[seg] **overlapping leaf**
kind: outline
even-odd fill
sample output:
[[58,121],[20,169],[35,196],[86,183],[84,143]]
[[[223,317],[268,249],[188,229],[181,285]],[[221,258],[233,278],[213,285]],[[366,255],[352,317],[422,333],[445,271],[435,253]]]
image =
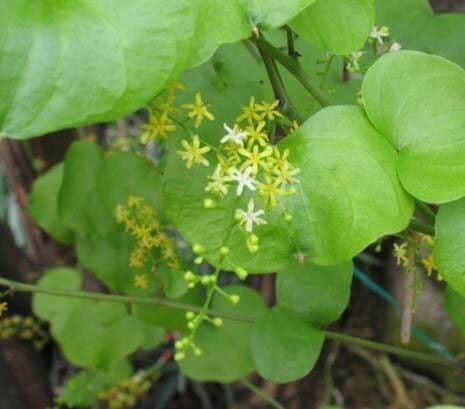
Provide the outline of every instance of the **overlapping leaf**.
[[373,0],[321,0],[315,2],[308,7],[291,22],[291,27],[301,36],[317,47],[330,51],[336,54],[345,55],[349,54],[362,48],[374,23],[375,17]]
[[370,68],[364,80],[362,90],[367,114],[377,130],[388,139],[399,152],[398,175],[403,185],[413,196],[424,201],[440,203],[451,201],[465,196],[465,134],[463,130],[465,126],[465,71],[458,66],[443,58],[413,51],[401,51],[385,55]]
[[314,328],[295,313],[280,307],[275,307],[262,316],[255,325],[250,342],[253,359],[259,373],[266,379],[276,382],[291,382],[304,376],[312,369],[319,355],[324,339],[323,333]]

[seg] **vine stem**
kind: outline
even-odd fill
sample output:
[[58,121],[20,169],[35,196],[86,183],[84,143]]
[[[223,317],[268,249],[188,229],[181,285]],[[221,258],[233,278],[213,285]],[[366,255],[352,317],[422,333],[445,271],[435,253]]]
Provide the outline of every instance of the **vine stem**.
[[274,60],[263,50],[259,44],[257,44],[258,50],[262,58],[275,95],[275,98],[279,100],[282,108],[283,113],[288,114],[293,119],[297,119],[301,124],[302,118],[293,105],[288,95],[284,85],[277,66]]
[[260,397],[266,402],[270,404],[270,408],[271,407],[275,409],[285,409],[285,407],[283,406],[276,400],[260,388],[258,387],[246,380],[241,380],[240,383],[241,383],[247,388]]
[[424,234],[434,237],[435,233],[435,231],[434,227],[430,225],[420,221],[418,219],[414,218],[415,219],[412,219],[410,224],[409,226],[411,229]]
[[331,105],[329,98],[310,80],[299,62],[295,59],[280,51],[280,50],[270,43],[261,35],[257,38],[253,38],[252,40],[262,51],[282,65],[291,73],[312,96],[322,107],[325,107]]
[[435,222],[436,215],[432,209],[425,203],[419,200],[416,200],[416,204],[417,208],[422,214],[426,219],[428,222],[434,224]]
[[[22,283],[4,278],[0,276],[0,286],[4,286],[14,291],[33,293],[40,293],[55,296],[79,298],[103,302],[111,302],[129,304],[157,305],[184,311],[203,312],[204,308],[201,306],[182,303],[158,297],[127,296],[84,291],[56,289],[29,284]],[[336,332],[322,330],[323,334],[329,339],[342,342],[342,343],[355,345],[416,360],[420,360],[457,369],[462,370],[460,363],[454,359],[447,359],[437,355],[418,352],[356,337]],[[213,310],[207,310],[208,315],[215,316],[227,319],[251,324],[255,322],[253,318],[244,316],[240,316],[233,314],[229,314]]]

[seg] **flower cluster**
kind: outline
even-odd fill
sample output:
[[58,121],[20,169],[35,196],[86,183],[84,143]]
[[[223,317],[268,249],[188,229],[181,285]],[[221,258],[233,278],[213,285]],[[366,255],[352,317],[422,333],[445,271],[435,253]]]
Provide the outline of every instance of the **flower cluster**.
[[[390,29],[386,26],[373,26],[368,38],[368,43],[372,45],[375,54],[383,54],[387,52],[394,52],[398,51],[402,48],[401,44],[391,39]],[[366,51],[358,50],[345,57],[346,63],[346,68],[350,73],[359,72],[361,68],[361,58],[367,53]]]
[[[419,233],[412,233],[407,236],[405,241],[399,244],[394,242],[393,249],[393,255],[396,259],[396,263],[400,266],[407,272],[416,272],[419,266],[422,266],[428,275],[429,277],[435,271],[437,271],[437,267],[433,257],[434,239],[430,236]],[[442,281],[442,279],[438,274],[438,279]]]
[[[238,197],[247,194],[250,198],[246,209],[237,209],[236,218],[238,222],[250,236],[248,240],[249,250],[253,251],[257,249],[257,237],[252,234],[255,227],[266,223],[265,217],[266,211],[276,206],[280,197],[284,197],[295,193],[294,184],[298,183],[297,175],[300,171],[289,162],[289,149],[282,150],[274,144],[271,135],[276,128],[276,122],[284,118],[278,109],[278,101],[257,103],[252,96],[232,126],[224,124],[224,134],[219,137],[219,147],[203,146],[198,135],[194,135],[190,141],[184,139],[181,143],[184,149],[177,152],[190,168],[195,164],[209,166],[210,162],[205,155],[211,151],[215,152],[217,164],[208,179],[204,190],[209,194],[204,203],[207,208],[215,207],[217,202],[229,193],[231,188]],[[295,130],[296,124],[292,123],[289,129]]]
[[176,113],[176,109],[175,105],[176,99],[176,91],[185,89],[180,82],[172,81],[165,91],[157,97],[155,99],[148,108],[149,115],[148,122],[142,126],[143,132],[139,139],[140,143],[146,144],[152,141],[160,140],[164,140],[172,133],[176,131],[176,126],[172,116]]
[[[175,346],[176,352],[174,358],[179,361],[185,358],[188,351],[191,350],[195,356],[200,356],[203,352],[195,343],[196,333],[202,324],[207,323],[216,327],[220,327],[224,324],[222,318],[210,316],[208,312],[213,296],[217,294],[224,297],[230,302],[235,305],[239,304],[240,299],[239,295],[226,293],[218,284],[218,279],[220,271],[218,267],[212,274],[202,275],[195,274],[191,271],[187,271],[184,276],[189,288],[193,288],[198,285],[204,286],[207,294],[205,303],[198,312],[190,311],[186,312],[187,326],[190,331],[189,335],[180,339],[175,342]],[[193,249],[198,255],[194,263],[199,264],[203,262],[202,254],[206,251],[201,245],[194,245]],[[242,281],[247,277],[247,273],[243,268],[238,268],[234,271]],[[224,257],[229,253],[229,249],[224,246],[220,248],[220,258]]]
[[123,409],[133,407],[150,388],[152,383],[148,380],[147,380],[143,373],[138,373],[130,378],[126,379],[109,389],[99,394],[99,399],[105,403],[108,409]]
[[30,342],[38,349],[42,349],[48,341],[48,337],[47,332],[42,329],[40,324],[37,320],[30,316],[11,315],[13,316],[6,317],[0,320],[0,340],[5,340],[16,337]]
[[129,196],[126,204],[117,206],[115,213],[116,221],[123,225],[125,229],[135,240],[135,245],[130,256],[129,266],[137,270],[134,280],[135,287],[145,289],[148,287],[148,275],[144,272],[148,267],[154,274],[156,271],[156,265],[163,260],[171,271],[177,271],[180,267],[180,263],[177,255],[175,243],[169,236],[166,231],[165,227],[159,223],[156,211],[146,203],[143,198],[134,196]]

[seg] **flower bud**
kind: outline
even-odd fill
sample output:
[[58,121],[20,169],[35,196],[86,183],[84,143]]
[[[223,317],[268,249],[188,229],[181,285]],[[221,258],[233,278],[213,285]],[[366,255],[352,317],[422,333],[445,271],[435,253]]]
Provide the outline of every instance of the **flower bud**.
[[230,301],[230,302],[236,305],[237,304],[238,304],[240,300],[240,296],[236,294],[232,294],[228,297]]
[[223,323],[223,321],[220,317],[216,317],[212,319],[212,321],[213,325],[217,327],[221,327]]
[[220,253],[223,257],[224,256],[228,255],[230,251],[228,247],[224,246],[223,245],[220,249]]
[[209,198],[208,198],[204,200],[204,207],[208,209],[215,208],[216,206],[216,202],[213,200]]
[[235,270],[236,275],[242,280],[246,279],[248,275],[248,272],[244,269],[240,267],[237,267]]

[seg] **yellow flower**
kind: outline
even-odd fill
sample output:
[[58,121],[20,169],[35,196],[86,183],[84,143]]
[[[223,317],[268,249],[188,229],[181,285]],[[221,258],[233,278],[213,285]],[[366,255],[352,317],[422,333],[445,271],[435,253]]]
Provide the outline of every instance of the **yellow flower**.
[[242,165],[242,169],[250,167],[252,168],[252,173],[255,174],[258,172],[258,167],[260,166],[267,170],[268,168],[266,158],[272,155],[272,148],[269,147],[260,152],[259,149],[259,145],[254,145],[252,150],[240,149],[239,152],[242,155],[247,158]]
[[422,263],[428,275],[431,275],[434,270],[437,270],[437,266],[434,259],[432,255],[430,253],[430,255],[422,260]]
[[1,304],[0,302],[0,317],[7,311],[8,307],[7,303],[6,302],[2,302]]
[[251,146],[256,143],[257,143],[261,146],[265,146],[267,143],[269,139],[267,134],[263,132],[262,131],[266,124],[265,120],[258,123],[256,127],[252,126],[247,127],[248,137],[248,145]]
[[258,110],[262,112],[264,118],[268,119],[269,120],[273,120],[277,117],[283,117],[283,116],[276,108],[279,104],[279,100],[276,100],[270,104],[266,103],[267,102],[262,102],[262,104],[258,106]]
[[407,250],[407,246],[408,244],[409,243],[405,242],[400,245],[396,244],[395,242],[394,245],[393,254],[396,259],[397,265],[404,265],[408,263]]
[[140,275],[136,275],[134,279],[134,286],[137,288],[143,289],[147,289],[148,287],[148,283],[147,276],[144,274],[138,274]]
[[148,124],[141,125],[145,132],[140,136],[140,141],[143,145],[153,140],[160,139],[166,139],[168,135],[176,130],[176,126],[174,125],[169,117],[167,112],[161,113],[153,113],[151,112]]
[[177,151],[181,158],[186,161],[187,168],[191,168],[193,164],[202,164],[208,167],[209,161],[202,155],[210,151],[210,147],[206,146],[200,148],[200,141],[198,135],[195,135],[192,140],[192,144],[189,144],[187,140],[182,140],[181,143],[185,150],[183,151]]
[[265,183],[259,183],[258,187],[260,195],[264,198],[265,204],[269,205],[270,207],[274,207],[277,203],[277,196],[283,196],[287,193],[279,187],[280,183],[278,179],[272,180],[268,175],[265,177],[266,181]]
[[127,205],[128,203],[128,207],[139,207],[143,201],[143,200],[141,197],[135,196],[130,195],[128,198]]
[[131,267],[138,268],[142,267],[145,263],[145,254],[143,249],[138,247],[133,250],[130,256],[130,261],[129,266]]
[[206,118],[210,120],[214,120],[214,116],[208,111],[208,107],[202,100],[201,94],[197,93],[195,96],[195,102],[191,104],[183,104],[182,107],[183,108],[191,111],[187,114],[189,118],[195,118],[195,128],[199,128],[204,118]]
[[207,178],[210,180],[210,181],[205,188],[205,192],[211,192],[226,195],[228,191],[228,186],[227,182],[231,181],[230,176],[226,175],[223,166],[218,164],[213,174]]
[[239,122],[246,120],[247,120],[249,124],[251,124],[255,121],[259,121],[261,118],[260,112],[259,114],[260,107],[259,105],[255,103],[255,99],[252,95],[252,97],[250,97],[249,104],[244,106],[242,109],[242,113],[241,115],[237,117],[236,121]]

